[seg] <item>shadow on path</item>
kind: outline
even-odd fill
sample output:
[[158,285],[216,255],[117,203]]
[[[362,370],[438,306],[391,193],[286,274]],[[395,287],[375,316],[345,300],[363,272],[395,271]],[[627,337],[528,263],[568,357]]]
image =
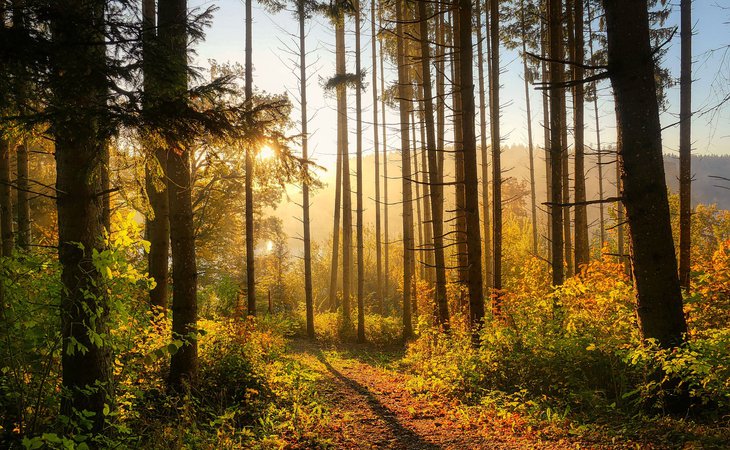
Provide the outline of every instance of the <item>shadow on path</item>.
[[327,369],[331,374],[346,386],[354,391],[365,399],[373,412],[376,415],[383,421],[390,430],[400,445],[408,449],[421,450],[440,450],[441,447],[425,440],[419,435],[411,429],[403,425],[392,411],[381,403],[378,399],[369,389],[352,379],[344,375],[331,365],[320,349],[306,349],[306,351],[313,354]]

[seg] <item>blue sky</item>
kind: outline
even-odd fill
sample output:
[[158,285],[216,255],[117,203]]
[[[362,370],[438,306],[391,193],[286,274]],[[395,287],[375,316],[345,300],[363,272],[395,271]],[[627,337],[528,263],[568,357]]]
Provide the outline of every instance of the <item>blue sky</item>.
[[[718,89],[727,94],[730,83],[730,24],[730,9],[719,5],[722,0],[695,0],[693,13],[695,26],[693,49],[695,57],[693,95],[693,110],[702,110],[717,101]],[[258,89],[273,93],[289,92],[293,101],[298,95],[298,85],[286,46],[294,47],[291,34],[297,32],[297,24],[290,12],[271,14],[255,3],[254,10],[254,83]],[[309,34],[307,40],[312,76],[309,81],[311,146],[316,160],[325,167],[331,166],[334,158],[335,124],[334,99],[320,88],[320,80],[334,73],[334,35],[326,18],[314,17],[308,25]],[[193,0],[190,7],[214,5],[219,7],[205,41],[197,46],[198,65],[205,66],[210,58],[223,62],[244,62],[244,0]],[[502,128],[507,143],[527,143],[521,61],[516,53],[503,51],[501,65],[503,69],[501,94],[503,107]],[[696,153],[730,154],[730,104],[721,112],[694,118],[693,124],[693,147]],[[609,83],[605,81],[600,90],[600,109],[602,141],[609,144],[615,139]],[[664,127],[677,121],[679,86],[668,91],[669,109],[661,115]],[[541,101],[539,92],[532,91],[533,125],[536,143],[541,144]],[[677,34],[663,63],[677,76],[679,72],[679,34]],[[370,28],[367,22],[363,25],[362,64],[370,77]],[[666,153],[675,153],[678,145],[678,126],[666,128],[663,141]],[[587,105],[586,141],[590,146],[595,140],[592,107]],[[372,130],[367,123],[364,129],[364,150],[370,152],[372,145]],[[363,93],[364,118],[371,118],[371,92]],[[679,9],[677,2],[669,19],[669,25],[678,23]],[[396,71],[386,62],[386,79],[393,80]],[[351,51],[348,55],[348,69],[354,72],[354,55]],[[396,128],[391,128],[389,143],[397,144]],[[389,123],[396,123],[395,111],[388,111]],[[348,49],[355,48],[351,34],[348,38]],[[350,23],[347,30],[351,33],[354,26]]]

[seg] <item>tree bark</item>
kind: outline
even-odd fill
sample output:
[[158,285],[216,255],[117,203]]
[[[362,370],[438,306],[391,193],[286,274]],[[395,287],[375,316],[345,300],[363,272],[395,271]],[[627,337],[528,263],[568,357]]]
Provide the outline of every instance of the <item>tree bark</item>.
[[[255,253],[253,197],[253,189],[254,165],[253,156],[254,150],[248,145],[245,150],[245,178],[244,182],[245,198],[245,233],[246,255],[246,276],[247,298],[248,315],[252,316],[256,315]],[[253,102],[253,86],[252,39],[252,0],[245,0],[245,20],[246,24],[245,47],[245,99],[250,108]]]
[[11,163],[11,144],[7,138],[0,136],[0,221],[2,222],[0,226],[1,232],[3,255],[8,256],[12,255],[15,245],[13,217],[12,192]]
[[[492,270],[492,255],[491,232],[489,205],[489,170],[488,157],[486,108],[488,101],[491,106],[491,78],[489,82],[490,90],[489,100],[487,100],[487,94],[485,90],[484,61],[482,37],[482,24],[481,22],[482,12],[480,7],[476,14],[477,40],[477,63],[479,86],[479,91],[480,141],[482,188],[482,207],[484,250],[484,255],[483,253],[485,277],[484,276],[485,292],[489,292],[489,290],[492,286],[493,277]],[[488,34],[487,47],[487,58],[491,59],[491,52]],[[488,73],[491,75],[491,60],[487,64]],[[478,6],[483,3],[477,2]]]
[[[168,195],[172,264],[173,295],[172,300],[172,328],[173,338],[182,340],[183,344],[171,357],[169,380],[170,387],[174,390],[180,391],[184,384],[196,382],[198,366],[197,354],[197,274],[192,201],[192,180],[190,168],[190,150],[182,142],[169,142],[167,163],[168,175],[167,191]],[[173,101],[186,102],[187,90],[187,34],[186,30],[187,10],[187,0],[167,0],[159,2],[159,13],[158,18],[160,43],[170,62],[164,81],[160,80],[161,93]]]
[[413,201],[411,181],[411,156],[409,134],[409,101],[412,97],[411,86],[407,71],[403,29],[403,0],[395,0],[396,18],[396,34],[398,77],[398,85],[402,163],[403,219],[403,325],[403,340],[410,340],[413,336],[413,327],[411,313],[411,309],[413,273],[413,250],[414,246],[413,231]]
[[680,285],[686,290],[690,289],[691,245],[691,216],[692,212],[691,197],[691,185],[692,181],[691,166],[691,125],[692,53],[692,0],[681,0],[680,4],[681,14],[681,64],[680,87],[680,144],[679,148],[680,160],[680,175],[679,179],[680,191],[680,216],[679,225],[680,231],[679,271]]
[[529,73],[527,59],[526,43],[527,39],[524,6],[524,0],[521,0],[520,15],[521,13],[521,29],[522,51],[526,109],[527,119],[528,145],[529,159],[531,206],[531,216],[533,249],[533,254],[538,256],[538,241],[537,218],[536,186],[534,156],[533,146],[531,104],[529,93]]
[[30,205],[28,192],[29,188],[29,154],[27,141],[23,140],[16,150],[17,166],[17,201],[18,233],[17,240],[19,248],[29,251],[32,240],[31,222]]
[[375,223],[376,245],[376,280],[375,307],[379,313],[383,314],[383,285],[382,262],[381,216],[380,173],[380,155],[378,113],[378,82],[377,37],[375,11],[377,7],[376,0],[371,0],[371,44],[372,66],[373,138],[374,168],[375,198]]
[[[477,332],[484,319],[484,300],[483,296],[481,242],[479,212],[479,191],[478,180],[475,123],[476,109],[474,98],[474,84],[472,64],[473,58],[472,32],[471,25],[472,7],[471,0],[460,0],[459,11],[462,26],[459,34],[460,43],[461,61],[470,63],[460,65],[460,75],[462,112],[464,169],[465,203],[468,261],[468,286],[470,313],[470,322],[473,330]],[[498,36],[494,32],[499,29],[498,20],[498,0],[491,0],[493,10],[492,21],[492,37]],[[493,48],[493,74],[499,66],[498,51]],[[497,136],[499,136],[499,128],[494,128],[494,122],[499,123],[498,117],[493,117],[492,123]],[[498,94],[493,99],[493,112],[498,102]],[[495,78],[495,92],[498,88],[498,78]],[[495,275],[501,267],[495,263]],[[495,251],[495,260],[502,254]],[[502,286],[495,283],[496,290]],[[493,132],[493,148],[495,148],[494,140],[495,135]],[[498,47],[498,42],[493,47]]]
[[112,364],[112,351],[107,339],[91,339],[92,335],[106,335],[109,330],[109,307],[102,283],[102,277],[92,262],[92,250],[103,251],[101,202],[97,200],[101,187],[102,162],[100,157],[107,133],[101,125],[107,121],[96,112],[105,107],[107,95],[105,46],[88,46],[68,45],[69,42],[83,42],[103,39],[104,1],[63,0],[55,3],[51,18],[52,39],[62,50],[52,55],[51,86],[55,111],[53,129],[55,141],[56,177],[59,243],[59,260],[62,269],[61,278],[64,288],[61,292],[60,310],[62,331],[61,358],[62,387],[70,394],[61,398],[61,413],[71,417],[74,411],[93,411],[92,431],[99,432],[104,428],[104,405],[113,405]]
[[[575,151],[574,164],[575,219],[574,233],[575,247],[575,263],[576,271],[579,271],[581,266],[589,263],[590,257],[590,250],[587,211],[587,206],[581,203],[586,201],[586,192],[584,152],[584,105],[585,99],[584,86],[581,82],[574,87],[574,99],[573,110]],[[584,78],[584,71],[582,67],[584,60],[584,25],[583,0],[574,0],[574,23],[575,27],[573,53],[573,60],[576,64],[573,68],[573,79],[580,80]]]
[[629,229],[633,246],[633,268],[637,292],[637,309],[642,338],[656,340],[664,349],[680,345],[687,328],[685,320],[670,221],[670,217],[662,154],[661,133],[655,78],[653,54],[650,44],[647,0],[604,0],[608,41],[608,65],[618,113],[618,129],[621,139],[620,155],[623,162],[623,196],[629,223]]
[[[357,261],[357,341],[361,343],[365,341],[364,304],[364,265],[363,206],[362,141],[362,90],[359,82],[356,88],[355,103],[356,101],[356,180],[357,188],[356,207],[357,227],[356,231]],[[361,72],[361,46],[360,42],[361,26],[361,4],[358,2],[355,6],[355,54],[356,74],[359,76]]]
[[[390,272],[389,249],[389,209],[388,184],[389,180],[388,175],[387,135],[386,106],[384,97],[381,97],[381,113],[383,165],[383,228],[384,246],[383,250],[384,276],[383,298],[381,301],[380,308],[381,314],[384,310],[384,304],[385,299],[389,298],[390,290]],[[381,93],[385,93],[384,61],[383,44],[380,40],[379,45],[380,79]],[[382,26],[382,10],[379,10],[379,25]]]
[[551,85],[549,98],[550,132],[550,161],[551,175],[550,179],[551,195],[550,215],[551,219],[551,246],[552,284],[556,286],[562,285],[564,281],[563,238],[563,209],[559,206],[563,201],[562,180],[563,176],[562,154],[564,150],[562,144],[562,129],[564,125],[561,112],[563,104],[564,88],[556,86],[562,82],[562,67],[558,61],[563,58],[562,45],[562,0],[548,0],[549,12],[549,57],[551,61],[549,65],[549,76]]

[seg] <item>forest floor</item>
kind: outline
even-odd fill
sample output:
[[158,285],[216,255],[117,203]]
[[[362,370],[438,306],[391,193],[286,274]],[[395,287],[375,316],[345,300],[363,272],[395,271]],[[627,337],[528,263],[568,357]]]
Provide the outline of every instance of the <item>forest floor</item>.
[[504,449],[527,448],[557,449],[574,448],[637,448],[635,443],[623,441],[619,444],[573,436],[546,436],[540,431],[520,423],[518,418],[500,415],[496,411],[474,410],[450,399],[412,394],[405,386],[410,376],[398,367],[398,360],[403,357],[402,350],[378,350],[355,344],[328,347],[298,339],[289,342],[289,355],[317,375],[317,389],[330,413],[331,444],[337,449],[408,449],[419,450],[442,449]]

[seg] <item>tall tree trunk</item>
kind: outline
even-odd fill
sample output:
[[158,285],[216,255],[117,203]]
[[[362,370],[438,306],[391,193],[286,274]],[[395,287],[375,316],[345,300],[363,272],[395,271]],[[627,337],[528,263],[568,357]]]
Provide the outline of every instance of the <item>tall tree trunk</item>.
[[[352,327],[350,311],[351,299],[353,257],[352,246],[352,199],[351,178],[349,160],[347,117],[347,108],[346,85],[341,83],[337,88],[338,100],[338,114],[340,121],[339,133],[341,141],[342,169],[343,247],[343,264],[342,307],[344,329],[349,331]],[[336,27],[336,73],[341,76],[346,75],[345,60],[345,39],[344,16],[339,17]]]
[[492,223],[493,231],[493,278],[493,287],[495,291],[493,295],[493,310],[499,315],[500,305],[499,293],[502,288],[502,200],[501,153],[500,114],[499,86],[500,82],[499,73],[500,69],[499,58],[499,0],[490,0],[490,23],[491,57],[490,90],[491,94],[490,105],[492,156],[492,209],[493,219]]
[[[482,212],[483,222],[484,256],[485,283],[486,293],[492,286],[493,279],[492,268],[492,257],[491,230],[489,210],[489,171],[487,137],[487,122],[486,117],[487,95],[485,89],[484,63],[482,31],[482,25],[481,21],[482,13],[481,8],[482,2],[479,1],[476,16],[477,40],[477,62],[479,89],[480,143],[482,184]],[[488,35],[487,45],[488,49],[487,58],[491,59],[491,52]],[[488,61],[488,70],[491,77],[491,61]],[[489,97],[489,102],[491,102],[491,93]],[[490,94],[491,92],[491,79],[490,81]]]
[[562,285],[564,281],[563,238],[563,208],[560,206],[563,202],[562,180],[563,176],[563,161],[562,129],[565,125],[562,118],[564,91],[558,84],[562,82],[562,69],[560,61],[563,57],[562,46],[562,0],[548,0],[549,10],[549,57],[551,61],[549,65],[550,97],[549,113],[550,117],[550,164],[551,172],[550,176],[551,198],[550,204],[551,228],[551,246],[552,284],[556,286]]
[[16,151],[17,165],[17,199],[18,235],[17,239],[19,248],[28,251],[32,241],[30,205],[28,193],[29,187],[29,154],[27,140],[24,139],[18,147]]
[[103,232],[101,204],[97,199],[101,189],[101,155],[108,131],[101,126],[107,121],[96,112],[105,107],[107,95],[105,46],[68,46],[67,42],[88,42],[103,39],[105,1],[62,0],[54,3],[51,25],[52,39],[64,50],[52,55],[51,86],[55,110],[53,131],[55,140],[56,177],[59,243],[59,260],[62,269],[61,278],[64,288],[61,292],[60,312],[62,329],[61,358],[62,387],[70,394],[61,397],[61,413],[71,417],[74,411],[91,411],[92,432],[100,432],[104,425],[104,406],[113,405],[112,352],[107,339],[91,339],[92,334],[105,336],[109,332],[107,299],[102,284],[102,277],[92,262],[92,250],[103,251]]
[[[438,169],[434,183],[443,183],[443,163],[445,156],[445,112],[446,104],[445,81],[446,52],[445,25],[444,17],[448,9],[448,0],[437,0],[438,13],[436,17],[437,22],[436,35],[436,85],[436,145]],[[441,201],[442,219],[443,217],[443,196]]]
[[[359,82],[356,89],[355,101],[356,103],[356,175],[357,193],[356,204],[357,228],[356,232],[357,258],[357,337],[357,342],[365,342],[364,305],[364,261],[363,210],[362,155],[362,90]],[[361,26],[361,4],[358,2],[355,6],[355,54],[356,74],[359,76],[361,72],[361,46],[360,42]]]
[[537,218],[536,187],[534,157],[532,131],[532,121],[529,85],[530,73],[528,69],[526,45],[526,27],[524,7],[524,0],[521,0],[520,15],[521,13],[521,30],[522,50],[525,96],[525,100],[527,119],[528,145],[529,159],[531,206],[532,240],[533,240],[533,254],[538,256],[538,241]]
[[[595,118],[596,138],[597,167],[598,171],[599,197],[601,201],[605,198],[604,192],[603,167],[603,157],[601,141],[600,119],[598,105],[598,98],[597,83],[593,81],[592,88],[594,93],[593,98],[593,106]],[[604,203],[599,203],[599,210],[600,242],[601,250],[606,243],[605,208]],[[590,2],[587,3],[588,11],[588,29],[590,57],[592,61],[594,55],[593,42],[594,37],[592,28],[593,16]]]
[[[575,237],[575,263],[576,271],[579,271],[581,266],[589,263],[590,257],[590,249],[587,213],[587,206],[579,203],[586,201],[586,189],[584,161],[584,105],[585,99],[584,86],[581,82],[574,87],[574,99],[573,110],[575,151],[574,166],[575,217],[574,233]],[[575,30],[574,34],[573,59],[576,63],[573,67],[573,79],[580,80],[584,78],[584,71],[582,66],[584,62],[584,27],[583,0],[574,0],[574,20]]]
[[[424,278],[429,285],[429,289],[435,283],[433,234],[432,221],[432,216],[430,206],[431,189],[430,180],[427,163],[426,144],[425,115],[422,107],[421,119],[419,122],[419,126],[421,142],[420,163],[420,176],[422,184],[423,193],[422,197],[423,219],[421,226],[424,238],[423,250],[424,254]],[[423,105],[423,90],[422,83],[419,90],[421,99],[420,104]]]
[[[416,283],[420,280],[425,280],[425,252],[426,244],[424,238],[424,231],[421,206],[421,189],[422,185],[421,172],[418,161],[419,145],[416,135],[417,120],[415,111],[411,110],[411,117],[412,141],[412,180],[415,190],[415,195],[414,200],[416,208],[414,235],[418,238],[416,245],[417,251],[414,258],[414,273],[417,274]],[[417,296],[414,294],[414,301],[412,311],[414,318],[418,318],[418,311]],[[415,96],[411,103],[413,109],[415,109],[418,101]]]
[[[438,180],[438,154],[434,126],[434,112],[430,69],[431,59],[428,39],[422,39],[420,51],[423,90],[424,120],[426,132],[426,143],[427,167],[430,184],[430,194],[431,224],[433,240],[435,277],[435,300],[436,318],[438,325],[444,329],[449,329],[449,313],[447,299],[446,275],[444,249],[443,228],[443,186]],[[428,18],[425,2],[418,2],[418,17],[421,36],[428,36]]]
[[[148,273],[155,281],[156,285],[150,292],[150,305],[154,307],[166,308],[168,299],[169,256],[170,250],[169,202],[168,195],[165,187],[167,174],[167,150],[160,147],[148,149],[152,160],[146,165],[145,176],[146,189],[153,217],[148,217],[146,223],[147,238],[150,243],[150,250],[148,256]],[[159,78],[159,66],[154,59],[152,47],[156,38],[156,8],[154,0],[144,0],[142,14],[143,14],[142,33],[143,40],[144,106],[149,106],[160,93],[155,91],[156,87],[155,77]]]
[[414,246],[413,231],[413,201],[411,181],[411,160],[409,134],[409,101],[412,97],[411,86],[407,71],[403,29],[403,0],[395,0],[396,12],[396,34],[398,77],[398,87],[402,160],[403,222],[403,322],[403,336],[405,341],[413,337],[413,327],[411,313],[412,287],[413,275],[413,250]]
[[[463,120],[463,140],[465,200],[465,210],[467,230],[468,274],[468,286],[470,313],[470,322],[475,332],[481,326],[484,318],[484,300],[483,296],[481,242],[479,212],[479,195],[475,124],[476,108],[474,100],[474,85],[472,65],[473,57],[472,32],[471,25],[472,7],[471,0],[460,0],[460,8],[459,12],[462,26],[459,37],[460,43],[461,61],[470,63],[461,65],[459,74],[460,78]],[[495,30],[499,30],[498,21],[492,18],[492,36],[495,37]],[[498,0],[492,0],[493,12],[497,12]],[[498,57],[493,62],[493,69],[499,66]],[[493,108],[498,104],[498,96],[494,96]],[[499,121],[498,117],[494,117],[493,124]],[[499,130],[497,126],[495,135],[499,136]],[[493,48],[493,56],[499,53]],[[495,251],[495,257],[502,255]],[[498,89],[498,78],[495,83]],[[495,268],[501,267],[495,264]],[[494,286],[498,289],[502,286]]]
[[621,145],[619,149],[622,162],[623,198],[627,212],[633,249],[633,269],[637,292],[637,309],[642,338],[656,339],[663,348],[670,348],[680,344],[687,329],[684,314],[671,226],[662,154],[661,130],[655,80],[653,53],[650,44],[647,0],[606,0],[604,4],[606,15],[609,72],[615,96]]
[[[254,215],[253,206],[254,149],[247,145],[245,151],[245,178],[244,182],[245,198],[245,227],[246,261],[246,279],[248,315],[256,316],[255,265]],[[252,47],[252,0],[245,0],[245,16],[246,28],[245,43],[245,98],[250,108],[253,102],[253,78]]]
[[341,198],[342,160],[341,147],[340,118],[338,113],[338,127],[336,164],[335,191],[333,237],[331,261],[329,294],[330,310],[335,313],[339,305],[337,294],[338,277],[339,263],[339,252],[340,244],[339,240],[340,234],[341,204]]
[[691,202],[691,124],[692,52],[692,0],[681,0],[680,4],[681,14],[681,64],[680,87],[680,144],[679,148],[680,158],[680,214],[679,273],[680,283],[683,288],[688,290],[690,286],[691,224],[692,207]]
[[[190,163],[191,153],[184,143],[171,142],[167,160],[169,215],[172,262],[173,295],[172,300],[172,332],[174,338],[183,340],[183,345],[172,355],[169,376],[169,382],[172,389],[180,390],[185,383],[195,383],[197,376],[197,272],[192,201],[192,181]],[[186,0],[167,0],[159,3],[159,40],[170,62],[165,79],[160,81],[160,90],[173,101],[184,102],[187,94],[187,4]]]
[[[384,304],[385,299],[389,298],[390,290],[389,232],[389,207],[388,186],[389,180],[388,176],[387,135],[386,108],[385,99],[383,95],[381,98],[381,113],[383,165],[383,236],[384,244],[383,248],[384,278],[383,298],[380,305],[380,312],[384,312]],[[379,43],[380,81],[381,93],[385,93],[384,60],[383,45],[381,40]],[[382,26],[382,10],[379,10],[379,26]]]
[[371,44],[372,68],[373,135],[374,171],[375,193],[375,215],[376,253],[376,291],[375,306],[378,312],[382,314],[383,310],[382,306],[383,300],[382,261],[381,215],[380,174],[380,161],[378,113],[378,79],[377,42],[377,36],[375,16],[375,11],[377,7],[375,0],[371,0]]
[[[570,146],[568,141],[567,100],[565,92],[562,97],[561,110],[561,122],[563,126],[561,133],[563,151],[562,156],[562,200],[565,206],[562,208],[563,216],[564,248],[567,274],[570,278],[574,273],[573,256],[574,256],[572,240],[573,240],[571,225],[571,207],[567,206],[570,202]],[[562,59],[572,59],[574,43],[574,30],[572,5],[575,0],[565,0],[566,36],[566,45],[563,49]],[[560,68],[565,80],[570,74],[562,64]]]
[[4,137],[0,136],[0,215],[2,235],[2,245],[3,255],[8,256],[12,255],[15,244],[13,225],[13,218],[11,165],[11,146],[9,140]]
[[[546,203],[552,202],[552,177],[551,154],[551,133],[550,129],[551,123],[551,117],[549,109],[550,90],[546,89],[542,91],[543,133],[543,141],[545,164],[546,196]],[[542,60],[540,64],[541,68],[541,77],[543,82],[547,82],[549,78],[546,59],[547,51],[549,44],[548,27],[545,26],[545,21],[541,21],[541,54]],[[548,243],[547,248],[549,269],[552,267],[552,239],[553,235],[552,228],[552,207],[548,205],[546,208],[547,238]]]
[[[457,272],[457,280],[461,287],[459,294],[459,308],[465,308],[464,299],[464,293],[467,288],[469,268],[466,233],[465,198],[464,169],[463,134],[463,118],[461,88],[461,55],[460,40],[461,19],[459,11],[461,0],[457,0],[453,5],[458,9],[452,11],[452,22],[453,32],[451,36],[452,52],[451,68],[453,120],[454,150],[455,166],[455,224]],[[470,20],[466,25],[466,29],[470,29]]]
[[313,301],[311,247],[310,229],[311,225],[310,217],[308,165],[306,165],[308,158],[308,127],[307,100],[306,43],[305,20],[306,22],[305,0],[298,0],[299,40],[299,48],[300,90],[302,150],[302,157],[305,162],[305,175],[302,188],[303,232],[305,284],[305,301],[307,336],[311,339],[315,338],[314,321],[314,305]]

